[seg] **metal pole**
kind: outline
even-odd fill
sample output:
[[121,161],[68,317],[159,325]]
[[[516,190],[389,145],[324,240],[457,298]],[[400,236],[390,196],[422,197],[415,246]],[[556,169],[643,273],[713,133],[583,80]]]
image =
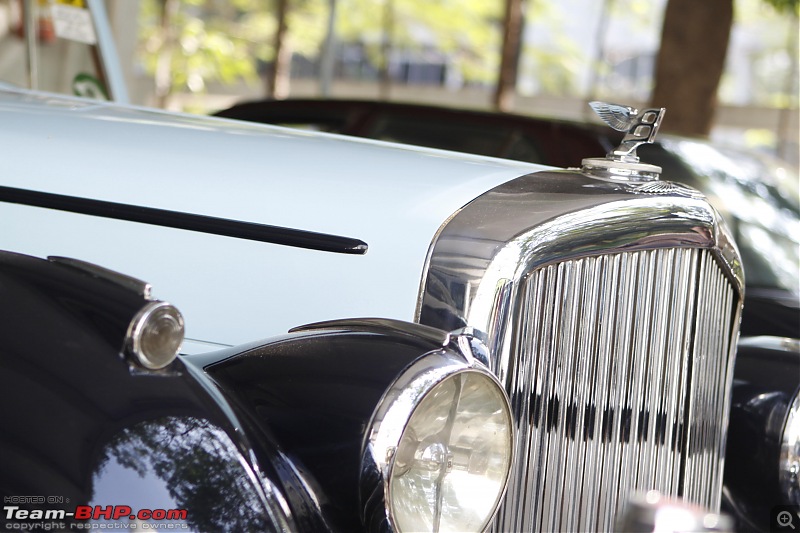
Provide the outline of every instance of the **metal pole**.
[[334,51],[336,40],[335,30],[336,10],[337,0],[329,0],[329,13],[327,25],[327,31],[321,58],[320,75],[320,83],[321,95],[326,98],[330,96],[333,77],[334,65]]
[[24,26],[27,55],[27,69],[29,85],[30,90],[38,90],[38,64],[37,41],[38,28],[37,26],[38,4],[32,0],[23,3],[23,8]]
[[87,6],[90,11],[97,41],[96,45],[102,65],[104,75],[111,100],[118,103],[127,104],[129,100],[125,81],[118,57],[114,40],[110,28],[104,2],[100,0],[87,0]]

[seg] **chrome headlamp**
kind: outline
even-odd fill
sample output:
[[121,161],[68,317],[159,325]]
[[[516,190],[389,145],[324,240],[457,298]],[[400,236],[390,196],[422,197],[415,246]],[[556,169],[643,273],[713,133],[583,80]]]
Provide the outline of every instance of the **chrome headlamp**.
[[156,370],[166,367],[176,358],[184,337],[184,320],[178,309],[168,303],[160,301],[152,301],[145,305],[130,322],[126,338],[127,350],[137,363],[150,370]]
[[789,408],[782,434],[779,467],[779,478],[781,490],[788,505],[800,505],[800,388],[795,393]]
[[381,517],[381,530],[387,525],[394,531],[481,531],[485,529],[499,505],[507,483],[511,462],[513,442],[512,420],[507,396],[496,378],[482,367],[447,350],[442,350],[422,356],[404,370],[383,396],[374,413],[363,444],[361,487],[361,501],[366,514],[371,514],[370,507]]

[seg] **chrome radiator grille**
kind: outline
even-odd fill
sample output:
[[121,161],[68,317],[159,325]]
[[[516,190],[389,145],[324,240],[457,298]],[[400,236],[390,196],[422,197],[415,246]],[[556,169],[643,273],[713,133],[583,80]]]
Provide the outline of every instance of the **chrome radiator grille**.
[[709,251],[702,249],[664,249],[613,254],[567,261],[536,270],[523,280],[510,340],[510,367],[503,371],[518,426],[516,457],[505,502],[493,524],[496,531],[610,530],[629,492],[652,489],[718,509],[732,360],[730,353],[738,297]]

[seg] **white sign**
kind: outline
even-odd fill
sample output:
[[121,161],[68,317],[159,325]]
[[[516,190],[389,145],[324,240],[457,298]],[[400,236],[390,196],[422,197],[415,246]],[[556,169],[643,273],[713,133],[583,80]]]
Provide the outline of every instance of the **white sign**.
[[54,23],[55,33],[57,37],[90,44],[96,44],[96,37],[90,13],[88,9],[81,8],[62,4],[54,4],[51,8]]

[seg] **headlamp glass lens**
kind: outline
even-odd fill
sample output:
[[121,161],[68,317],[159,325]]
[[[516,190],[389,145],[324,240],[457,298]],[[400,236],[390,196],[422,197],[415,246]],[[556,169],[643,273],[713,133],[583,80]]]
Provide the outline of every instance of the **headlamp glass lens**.
[[174,358],[181,346],[183,339],[184,328],[181,318],[173,307],[164,307],[156,310],[149,318],[142,329],[141,340],[142,351],[155,366],[165,366]]
[[480,372],[468,371],[452,375],[433,387],[413,412],[403,433],[391,467],[389,485],[389,501],[394,522],[400,531],[482,531],[494,513],[505,486],[510,465],[512,446],[511,418],[503,392],[495,382]]

